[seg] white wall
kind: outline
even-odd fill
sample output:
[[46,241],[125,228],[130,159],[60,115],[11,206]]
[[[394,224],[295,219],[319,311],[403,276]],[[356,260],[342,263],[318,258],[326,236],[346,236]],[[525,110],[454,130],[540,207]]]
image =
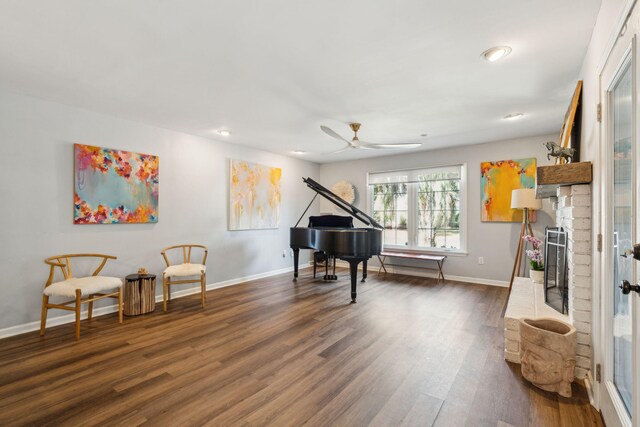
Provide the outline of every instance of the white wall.
[[[457,276],[503,282],[509,280],[511,273],[521,227],[521,223],[481,223],[480,165],[482,161],[536,157],[539,165],[547,164],[546,151],[542,144],[547,141],[557,139],[557,134],[535,137],[503,141],[437,150],[320,165],[320,182],[329,188],[336,182],[344,179],[355,185],[359,194],[356,205],[365,212],[371,212],[367,206],[366,185],[367,173],[371,172],[461,163],[467,163],[467,214],[468,256],[449,256],[445,263],[445,274]],[[543,236],[545,226],[554,226],[555,218],[548,201],[544,201],[542,212],[538,212],[538,220],[533,226],[534,232],[538,237]],[[329,202],[321,201],[320,212],[329,212],[333,210]],[[485,265],[479,265],[477,259],[481,256],[485,258]],[[370,264],[377,265],[377,259]]]
[[[204,244],[209,247],[207,282],[212,283],[290,267],[294,263],[289,256],[289,231],[314,195],[301,181],[302,176],[319,177],[319,168],[317,164],[123,120],[29,97],[0,91],[0,272],[0,329],[39,320],[42,290],[48,273],[44,258],[61,253],[98,252],[117,255],[119,260],[108,262],[104,275],[123,276],[137,271],[138,267],[144,266],[160,276],[164,263],[159,252],[163,247],[187,242]],[[159,155],[160,162],[159,222],[155,224],[73,225],[73,142]],[[227,232],[228,158],[235,158],[283,168],[281,222],[278,230],[242,231]],[[68,314],[54,309],[49,317]],[[301,262],[306,262],[307,253],[302,253]],[[318,212],[315,206],[308,214]],[[286,248],[287,258],[281,257]]]

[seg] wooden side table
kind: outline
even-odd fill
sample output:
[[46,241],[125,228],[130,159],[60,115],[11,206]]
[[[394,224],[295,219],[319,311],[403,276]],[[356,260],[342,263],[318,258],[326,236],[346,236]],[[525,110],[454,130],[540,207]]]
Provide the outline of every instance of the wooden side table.
[[152,274],[147,274],[143,275],[137,274],[126,275],[123,291],[123,314],[129,316],[134,316],[155,311],[155,298],[156,276]]

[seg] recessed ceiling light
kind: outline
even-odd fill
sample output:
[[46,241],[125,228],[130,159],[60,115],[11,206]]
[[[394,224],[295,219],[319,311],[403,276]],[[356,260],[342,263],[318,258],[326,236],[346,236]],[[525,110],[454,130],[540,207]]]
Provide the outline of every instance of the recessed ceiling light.
[[512,51],[511,47],[507,46],[496,46],[484,51],[481,55],[484,59],[490,62],[494,62],[503,58],[509,55]]
[[223,130],[218,130],[217,133],[223,136],[229,136],[231,133],[231,131],[225,129]]
[[504,119],[509,120],[513,120],[518,119],[524,116],[524,113],[513,113],[505,116]]
[[302,155],[306,153],[305,151],[295,150],[291,152],[293,152],[293,153],[298,155]]

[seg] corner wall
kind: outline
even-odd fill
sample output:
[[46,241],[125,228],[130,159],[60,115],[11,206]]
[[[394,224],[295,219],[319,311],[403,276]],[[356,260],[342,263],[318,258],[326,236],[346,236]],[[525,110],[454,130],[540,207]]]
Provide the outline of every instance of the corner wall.
[[[107,264],[102,274],[123,277],[143,266],[160,276],[165,266],[159,251],[164,247],[187,242],[204,244],[209,247],[207,278],[210,284],[291,267],[294,263],[289,254],[289,229],[303,212],[313,195],[301,181],[302,176],[319,177],[319,166],[313,163],[137,123],[0,90],[0,193],[2,202],[0,212],[0,329],[40,320],[42,291],[49,271],[43,260],[50,256],[63,253],[94,252],[117,255],[118,259]],[[159,155],[160,162],[159,222],[155,224],[73,225],[73,142]],[[231,157],[283,168],[280,229],[227,232],[228,162]],[[68,314],[60,310],[51,310],[49,318]],[[301,254],[301,263],[307,262],[306,254]],[[315,205],[308,214],[318,212]]]
[[[517,139],[406,154],[379,157],[353,161],[324,164],[320,166],[320,182],[329,189],[336,181],[345,180],[350,182],[357,188],[358,196],[355,204],[365,212],[370,212],[367,202],[367,173],[372,172],[454,164],[463,162],[467,164],[467,256],[449,255],[444,265],[445,276],[457,276],[464,278],[481,279],[481,283],[508,285],[511,273],[521,227],[521,223],[481,223],[480,170],[480,162],[487,161],[536,157],[539,165],[549,164],[546,157],[547,150],[542,144],[547,141],[557,139],[557,134],[534,137]],[[553,226],[555,222],[555,215],[546,199],[543,203],[543,210],[537,212],[537,222],[532,226],[537,237],[543,236],[545,226]],[[336,212],[329,202],[321,201],[320,212]],[[478,265],[478,257],[484,257],[485,265]],[[373,259],[371,265],[377,265],[377,259]]]

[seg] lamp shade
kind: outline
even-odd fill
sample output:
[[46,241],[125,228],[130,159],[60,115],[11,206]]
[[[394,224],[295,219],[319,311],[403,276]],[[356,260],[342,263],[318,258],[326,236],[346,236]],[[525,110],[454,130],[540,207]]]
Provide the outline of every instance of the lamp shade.
[[535,189],[513,189],[511,197],[511,209],[522,209],[526,208],[534,210],[538,210],[542,208],[542,202],[540,199],[536,199]]

